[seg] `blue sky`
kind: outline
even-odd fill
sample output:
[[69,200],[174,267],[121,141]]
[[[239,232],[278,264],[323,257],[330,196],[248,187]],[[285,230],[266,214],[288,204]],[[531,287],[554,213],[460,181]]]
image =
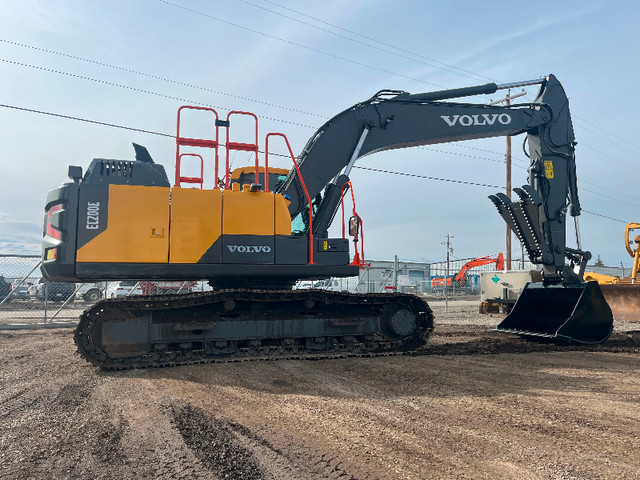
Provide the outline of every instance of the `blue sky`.
[[[174,135],[176,109],[183,104],[196,103],[215,106],[222,115],[232,109],[254,111],[260,118],[260,137],[271,130],[286,133],[296,155],[323,121],[383,88],[400,89],[414,93],[486,83],[530,80],[553,72],[564,85],[570,99],[577,142],[577,163],[581,204],[585,212],[580,218],[582,244],[609,265],[632,264],[623,247],[624,222],[640,220],[639,163],[640,142],[637,138],[639,10],[629,2],[582,1],[578,2],[431,2],[236,0],[221,2],[194,0],[108,0],[0,1],[0,104],[45,111]],[[359,211],[365,222],[365,255],[371,258],[437,261],[445,257],[444,238],[453,235],[454,258],[482,256],[504,251],[504,224],[487,197],[496,189],[355,170],[352,175]],[[65,181],[68,164],[87,167],[93,157],[133,159],[132,141],[146,146],[172,178],[175,152],[172,138],[90,124],[1,107],[0,112],[0,239],[5,250],[11,248],[13,235],[19,244],[36,245],[40,234],[44,200],[49,189]],[[358,165],[455,180],[504,186],[504,138],[385,152],[360,159]],[[521,136],[514,138],[513,186],[527,183]],[[203,122],[194,116],[188,123],[193,132],[202,131]],[[468,99],[481,104],[502,97],[497,94]],[[248,156],[236,154],[233,166],[246,165]],[[519,257],[519,243],[514,239],[514,258]],[[532,99],[537,88],[531,87],[525,101]],[[571,222],[567,238],[575,238]]]

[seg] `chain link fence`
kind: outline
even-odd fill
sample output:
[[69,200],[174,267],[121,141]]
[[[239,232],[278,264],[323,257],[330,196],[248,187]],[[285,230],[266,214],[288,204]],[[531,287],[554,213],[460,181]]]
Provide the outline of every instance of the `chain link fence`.
[[[39,255],[0,255],[0,325],[23,324],[64,324],[77,322],[81,312],[102,298],[114,298],[135,295],[162,295],[188,293],[211,290],[206,281],[175,282],[167,281],[123,281],[77,284],[44,281],[39,268],[41,259]],[[479,276],[482,271],[495,270],[495,264],[479,266],[469,270],[463,281],[457,281],[453,278],[470,259],[450,261],[448,271],[446,262],[433,263],[380,261],[371,261],[369,265],[361,270],[359,276],[347,278],[332,278],[314,281],[298,282],[295,288],[318,288],[337,291],[348,291],[353,293],[398,292],[421,295],[431,299],[480,297]],[[514,261],[512,265],[515,269],[534,269],[533,265],[528,262]]]
[[187,293],[211,289],[206,282],[175,282],[147,281],[143,282],[127,281],[89,283],[69,283],[45,281],[40,272],[41,257],[37,255],[10,255],[0,254],[0,326],[32,324],[64,325],[76,323],[82,311],[101,299],[121,297],[132,295],[161,295]]
[[[348,291],[354,293],[361,293],[398,292],[424,296],[433,299],[456,298],[480,298],[480,273],[486,271],[496,271],[496,263],[474,266],[466,271],[457,281],[456,276],[472,259],[451,260],[447,269],[447,262],[425,263],[421,262],[391,261],[370,261],[368,265],[362,269],[358,277],[336,278],[314,281],[303,281],[297,283],[296,288],[318,288],[337,291]],[[512,270],[536,270],[535,266],[528,261],[514,260],[512,264]]]

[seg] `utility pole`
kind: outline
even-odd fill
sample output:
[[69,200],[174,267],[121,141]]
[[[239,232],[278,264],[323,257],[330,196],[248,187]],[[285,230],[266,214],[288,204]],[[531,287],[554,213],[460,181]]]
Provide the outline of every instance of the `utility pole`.
[[448,286],[450,270],[450,254],[452,251],[450,244],[450,240],[454,237],[447,234],[447,238],[446,243],[444,242],[440,243],[443,245],[446,245],[446,273],[444,285],[445,291],[445,313],[448,313]]
[[[505,157],[506,169],[506,195],[510,200],[511,198],[511,136],[506,136],[506,153]],[[506,231],[506,249],[505,266],[506,270],[511,270],[511,230],[507,224]],[[510,88],[505,98],[495,101],[489,103],[490,106],[504,102],[507,107],[511,105],[511,100],[527,94],[524,90],[520,93],[512,96]]]

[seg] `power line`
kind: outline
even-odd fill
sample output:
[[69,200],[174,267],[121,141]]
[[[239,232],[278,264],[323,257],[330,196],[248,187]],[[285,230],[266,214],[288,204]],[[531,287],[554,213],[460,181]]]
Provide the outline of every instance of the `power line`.
[[282,42],[289,45],[304,49],[311,52],[320,54],[343,61],[356,65],[374,70],[391,75],[398,76],[410,80],[442,88],[443,86],[438,84],[395,72],[351,59],[322,50],[295,42],[239,24],[190,8],[172,3],[166,0],[157,0],[160,2],[173,7],[231,26],[268,38]]
[[[214,108],[225,108],[217,106],[160,93],[129,86],[107,81],[61,71],[15,61],[4,59],[0,59],[0,61],[11,64],[68,76],[84,80],[91,81],[111,86],[115,86],[121,88],[141,93],[144,93],[161,97],[180,101],[186,103],[210,106]],[[436,152],[481,159],[500,163],[504,163],[504,161],[495,160],[484,157],[477,157],[430,148],[431,150]],[[279,122],[310,128],[316,128],[309,125],[307,125],[266,116],[263,116],[263,118]],[[610,197],[599,192],[592,191],[590,192],[628,205],[637,206],[628,202]],[[55,114],[32,110],[37,113],[44,113],[50,115],[57,116]],[[606,188],[596,185],[592,185],[601,188]],[[65,116],[57,115],[65,118]],[[116,125],[108,125],[111,126],[118,126]],[[101,122],[94,122],[99,124]],[[590,190],[582,188],[587,191]]]
[[504,164],[506,160],[501,160],[478,156],[472,155],[456,152],[452,152],[424,146],[421,146],[420,149],[426,150],[438,153],[444,153],[450,155],[463,157],[467,158],[483,160],[498,163]]
[[0,104],[0,107],[23,111],[31,113],[35,113],[44,115],[89,123],[104,126],[106,126],[144,133],[160,136],[175,138],[175,135],[141,129],[117,124],[99,121],[73,116],[27,108],[4,104]]
[[[393,45],[358,33],[327,22],[320,19],[272,2],[265,2],[280,8],[317,22],[366,40],[366,41],[359,40],[290,16],[284,14],[253,3],[246,0],[239,0],[240,2],[295,22],[353,42],[362,45],[387,53],[444,71],[475,80],[479,78],[486,80],[493,81],[492,79],[458,67],[426,57],[417,53],[409,51]],[[395,52],[373,44],[373,43],[396,50]]]
[[[610,154],[601,151],[581,142],[579,144],[586,148],[591,150],[601,155],[611,159],[626,166],[635,168],[640,170],[640,166],[636,164],[622,160]],[[600,138],[605,141],[614,144],[616,143],[592,132],[588,132]],[[625,150],[629,153],[634,153],[627,150],[623,148]],[[622,147],[617,146],[620,148]],[[580,127],[583,128],[585,127]]]
[[[583,129],[589,133],[621,149],[628,153],[637,154],[637,153],[632,151],[601,135],[592,131],[578,123],[577,126]],[[606,153],[600,152],[584,143],[580,142],[579,144],[595,151],[616,161],[625,165],[630,166],[636,168],[640,168],[636,165],[632,163],[626,162]],[[572,119],[580,121],[588,124],[593,126],[593,124],[587,121],[576,115],[572,114]],[[599,127],[598,127],[600,131],[615,138],[620,139],[620,138],[613,134]],[[529,93],[525,96],[535,99],[535,96]],[[639,148],[634,145],[628,142],[624,142],[634,147],[635,148]]]
[[[430,148],[423,146],[420,149],[468,158],[488,161],[503,164],[507,162],[505,160],[501,160],[478,156],[444,150]],[[582,186],[581,185],[580,190],[586,191],[618,202],[633,206],[640,207],[640,204],[636,203],[632,203],[606,195],[598,191],[591,190]],[[612,190],[584,180],[580,180],[580,184],[586,184],[604,190],[606,190],[618,195],[627,197],[633,200],[640,201],[638,198]],[[517,164],[514,166],[527,171],[528,167]],[[491,153],[499,153],[488,150],[475,149]]]
[[399,172],[369,167],[365,167],[356,165],[353,168],[375,172],[396,175],[425,179],[439,181],[443,181],[453,183],[493,188],[502,188],[501,186],[489,184],[480,183],[436,177],[403,172]]
[[239,99],[294,112],[317,117],[324,118],[324,116],[319,114],[267,102],[251,98],[245,96],[237,95],[192,84],[147,73],[111,64],[66,53],[20,43],[0,38],[0,42],[11,45],[51,54],[82,61],[109,68],[150,78],[177,85],[183,86],[230,97]]
[[[15,46],[18,46],[61,56],[77,60],[83,61],[110,68],[151,78],[178,85],[210,92],[257,103],[298,113],[324,118],[324,115],[318,114],[297,109],[238,95],[231,94],[227,92],[224,92],[167,78],[114,65],[62,52],[60,52],[24,44],[4,39],[0,39],[1,42]],[[2,61],[32,68],[40,69],[51,72],[103,83],[124,88],[131,89],[150,94],[163,96],[163,94],[147,91],[100,80],[80,76],[42,67],[14,62],[6,60]],[[605,153],[599,151],[581,142],[584,146],[610,158],[622,164],[636,168],[640,168],[638,165],[624,161]],[[630,153],[634,153],[623,147],[619,147],[616,143],[591,131],[585,127],[579,126],[588,132],[604,140],[625,150]],[[311,126],[294,122],[286,121],[263,116],[263,118],[304,127],[309,128],[316,128]],[[243,0],[238,0],[261,9],[263,8]],[[302,15],[304,14],[274,3],[282,8],[293,11]],[[608,132],[604,132],[614,137],[623,141],[625,141],[620,138]],[[166,98],[180,99],[165,95]],[[593,125],[582,118],[581,121]],[[309,17],[321,22],[321,20],[314,17]],[[625,142],[634,147],[636,146],[626,141]],[[193,103],[199,103],[194,101],[184,100]],[[466,148],[474,148],[469,146],[463,146]],[[336,28],[341,27],[329,24]],[[533,97],[529,92],[528,97]],[[574,118],[581,118],[574,115]],[[518,158],[518,161],[525,161]],[[490,80],[488,77],[483,77]],[[362,36],[366,38],[370,37]]]
[[606,187],[601,186],[581,179],[580,182],[581,183],[585,184],[590,185],[597,188],[608,191],[617,195],[629,198],[633,200],[635,200],[640,201],[640,198],[634,197],[634,196],[613,190]]
[[[175,138],[175,135],[147,130],[111,123],[99,121],[78,117],[28,108],[5,104],[0,104],[0,107],[61,118],[99,125],[146,133],[166,137]],[[460,184],[481,186],[495,188],[500,188],[499,186],[472,182],[435,177],[385,170],[368,167],[354,166],[356,168],[377,172],[433,180],[443,181]],[[272,155],[291,158],[287,154],[269,153]],[[261,151],[260,153],[265,153]]]
[[[246,0],[239,0],[240,2],[282,17],[309,27],[317,29],[350,41],[376,49],[380,51],[407,59],[457,75],[472,79],[481,79],[495,82],[496,80],[478,73],[448,64],[396,46],[325,21],[319,18],[304,13],[269,0],[262,0],[266,3],[336,29],[366,40],[398,51],[413,56],[401,55],[397,53],[338,33],[281,13],[253,3]],[[638,150],[640,147],[612,133],[602,130],[600,126],[595,125],[579,116],[573,114],[573,118],[595,127],[601,131],[629,145]],[[634,153],[616,143],[589,130],[585,126],[577,125],[581,128],[604,140],[609,142],[630,153]],[[412,57],[417,57],[423,59],[422,61]],[[431,84],[439,87],[443,87],[441,85]],[[169,3],[164,0],[159,0],[165,3]]]
[[601,131],[629,145],[638,150],[640,150],[640,147],[632,143],[627,140],[612,133],[601,129],[601,127],[590,122],[578,116],[574,115],[574,118],[576,118],[585,123],[596,128]]
[[[39,66],[0,58],[0,62],[15,65],[62,75],[103,84],[141,93],[152,95],[168,99],[175,100],[185,103],[198,105],[227,110],[233,110],[228,108],[209,104],[192,100],[152,91],[108,81],[62,71]],[[262,118],[282,123],[309,128],[316,128],[312,126],[296,122],[276,118],[263,115],[261,115]]]
[[614,145],[624,151],[631,154],[636,154],[638,153],[631,150],[626,147],[622,146],[615,142],[597,133],[582,125],[578,125],[578,127],[583,129],[593,135],[613,145]]
[[[0,59],[3,62],[73,77],[139,92],[176,100],[188,103],[210,106],[217,108],[223,108],[190,100],[128,86],[93,78],[47,68],[4,59]],[[199,87],[181,83],[144,73],[131,70],[121,67],[105,64],[76,56],[30,46],[0,39],[1,42],[22,46],[75,59],[83,60],[121,70],[164,80],[168,82],[176,83],[196,88],[201,88]],[[500,163],[505,163],[505,160],[496,160],[484,157],[474,156],[468,155],[425,147],[421,148],[436,152],[471,158],[475,158]],[[309,128],[316,128],[312,126],[265,116],[263,118],[304,127]],[[582,180],[583,183],[621,195],[634,199],[637,199],[632,196],[613,191],[605,187]],[[638,166],[624,162],[612,156],[606,154],[584,144],[585,147],[607,156],[626,165],[638,168]],[[623,203],[634,206],[638,206],[603,194],[602,193],[582,188],[584,190]],[[492,151],[464,145],[459,145],[462,147],[496,154],[500,153]],[[276,105],[265,102],[259,102],[274,107]],[[312,115],[321,117],[317,114],[309,114]],[[517,165],[521,168],[525,169],[527,168]],[[523,162],[519,158],[518,161]]]
[[[111,127],[171,138],[175,138],[175,135],[143,129],[117,124],[57,113],[5,104],[0,104],[0,108],[5,108],[32,113],[78,121],[98,125]],[[414,174],[380,169],[355,165],[354,168],[381,173],[411,177],[437,181],[442,181],[460,184],[502,189],[502,186],[466,181]],[[610,217],[583,210],[583,212],[622,222],[623,221]],[[622,203],[626,203],[633,206],[638,206],[624,201],[602,195],[597,192],[591,192]],[[288,154],[271,153],[271,155],[286,158],[290,158]],[[264,154],[264,151],[258,152]],[[442,153],[448,153],[443,150]],[[582,188],[584,190],[589,190]]]
[[632,203],[609,196],[596,191],[582,187],[580,188],[582,191],[586,191],[596,195],[603,196],[601,197],[607,198],[614,201],[636,207],[640,207],[640,204],[636,203]]
[[627,221],[608,216],[594,212],[586,210],[583,209],[582,212],[585,213],[603,218],[622,223],[627,224],[625,223],[629,223]]

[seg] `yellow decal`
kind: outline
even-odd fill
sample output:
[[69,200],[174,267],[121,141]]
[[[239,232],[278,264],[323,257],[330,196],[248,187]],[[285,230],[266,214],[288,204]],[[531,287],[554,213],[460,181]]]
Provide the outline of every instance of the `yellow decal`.
[[325,251],[328,250],[328,241],[324,241],[323,244],[323,248]]
[[554,175],[553,164],[551,160],[546,160],[545,162],[544,160],[545,173],[545,177],[549,179],[553,179]]

